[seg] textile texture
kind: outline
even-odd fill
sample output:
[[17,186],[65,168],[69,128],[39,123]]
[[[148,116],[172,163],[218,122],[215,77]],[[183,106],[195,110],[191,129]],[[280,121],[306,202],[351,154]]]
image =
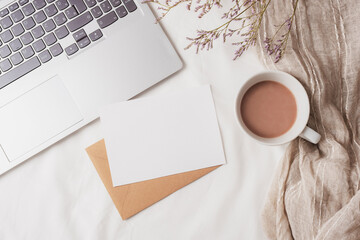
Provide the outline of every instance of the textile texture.
[[301,139],[297,139],[290,143],[284,157],[279,166],[271,187],[262,215],[263,227],[269,239],[360,239],[360,216],[359,165],[360,141],[359,137],[360,115],[359,101],[360,87],[359,83],[360,55],[360,20],[358,12],[360,8],[360,1],[346,1],[332,0],[320,1],[300,0],[297,10],[286,52],[282,59],[276,64],[265,54],[263,42],[266,36],[271,37],[279,24],[289,17],[292,12],[294,1],[282,0],[273,0],[263,21],[258,51],[268,68],[281,70],[289,73],[296,77],[306,89],[310,100],[311,112],[308,125],[323,136],[318,146]]

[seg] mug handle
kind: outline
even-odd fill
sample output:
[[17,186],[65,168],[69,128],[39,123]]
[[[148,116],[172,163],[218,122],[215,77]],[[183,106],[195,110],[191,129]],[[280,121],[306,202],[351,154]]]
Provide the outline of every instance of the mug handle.
[[316,144],[320,141],[321,135],[312,129],[306,126],[305,128],[299,136],[304,139],[314,144]]

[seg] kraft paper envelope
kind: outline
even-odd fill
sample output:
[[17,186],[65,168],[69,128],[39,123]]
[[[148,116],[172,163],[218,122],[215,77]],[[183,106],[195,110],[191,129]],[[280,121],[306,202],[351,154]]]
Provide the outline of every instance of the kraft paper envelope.
[[163,177],[121,186],[113,187],[107,155],[104,140],[101,140],[86,149],[87,153],[96,169],[101,179],[112,199],[123,220],[127,219],[162,199],[203,176],[212,171],[220,166],[215,166],[183,173]]

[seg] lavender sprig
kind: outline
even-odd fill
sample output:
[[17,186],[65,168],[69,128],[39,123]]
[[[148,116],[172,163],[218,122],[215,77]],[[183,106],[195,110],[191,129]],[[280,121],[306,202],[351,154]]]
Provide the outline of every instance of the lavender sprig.
[[[250,47],[255,45],[259,36],[259,32],[263,17],[266,12],[271,0],[232,0],[233,4],[228,11],[223,14],[222,19],[226,21],[216,28],[211,30],[198,30],[196,36],[186,38],[191,42],[185,49],[196,47],[196,54],[201,50],[208,50],[214,47],[214,41],[220,38],[225,42],[230,38],[239,39],[232,42],[233,45],[238,46],[235,52],[234,60],[240,57]],[[157,19],[158,22],[169,13],[174,8],[181,4],[186,4],[187,9],[199,13],[197,17],[201,18],[215,7],[222,7],[221,0],[145,0],[144,3],[154,3],[158,5],[158,9],[161,15]],[[277,30],[271,38],[267,37],[264,41],[266,51],[270,56],[274,56],[274,62],[276,63],[281,59],[285,52],[291,29],[295,16],[296,9],[299,0],[296,0],[293,6],[293,11],[289,18],[284,21],[280,26],[277,26]],[[281,33],[280,37],[277,36]]]
[[[267,50],[268,55],[273,55],[274,53],[274,62],[277,63],[282,57],[285,52],[287,44],[287,42],[289,38],[292,26],[295,16],[295,14],[299,0],[296,0],[296,1],[293,6],[293,11],[292,15],[288,18],[279,26],[278,27],[275,33],[272,37],[273,38],[266,37],[264,41],[265,47],[264,45],[266,52]],[[276,37],[282,31],[282,35],[277,40]]]
[[144,0],[143,3],[152,3],[158,5],[157,10],[159,11],[160,15],[161,16],[157,17],[157,21],[159,21],[167,15],[171,10],[179,5],[184,4],[186,5],[187,10],[191,10],[193,6],[194,12],[199,13],[197,17],[201,18],[209,12],[214,6],[221,7],[220,0],[161,0]]

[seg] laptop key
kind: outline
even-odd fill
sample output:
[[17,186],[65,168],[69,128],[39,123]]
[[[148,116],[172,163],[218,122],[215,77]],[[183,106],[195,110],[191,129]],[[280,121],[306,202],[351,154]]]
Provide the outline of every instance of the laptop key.
[[55,8],[55,4],[50,4],[52,5],[47,6],[44,10],[47,16],[50,17],[54,16],[58,11],[56,7]]
[[67,0],[59,0],[55,2],[56,5],[60,11],[64,10],[65,9],[69,6],[69,4]]
[[9,47],[7,46],[9,45],[6,45],[0,48],[0,55],[3,59],[4,58],[10,55],[11,53],[11,51]]
[[62,13],[60,13],[54,17],[54,20],[57,25],[57,26],[61,26],[63,24],[67,21],[67,17],[66,19],[65,14],[61,12]]
[[96,41],[102,37],[103,35],[100,29],[98,29],[93,32],[89,34],[89,37],[93,42]]
[[[41,65],[41,64],[38,58],[36,57],[33,58],[19,65],[15,68],[8,72],[0,76],[0,88],[2,88],[13,82],[19,78],[23,76],[32,71]],[[1,62],[0,64],[0,69],[1,67]]]
[[3,42],[6,43],[13,39],[13,36],[11,32],[9,31],[11,30],[7,30],[7,31],[0,33],[0,37]]
[[83,38],[77,42],[80,49],[84,48],[90,44],[90,40],[87,36]]
[[25,5],[22,9],[25,16],[28,16],[34,13],[35,12],[35,8],[33,7],[32,3],[28,3],[30,4]]
[[38,26],[36,27],[31,31],[33,35],[36,39],[42,37],[45,33],[45,32],[42,27],[43,26]]
[[51,54],[55,57],[59,55],[63,52],[63,50],[60,44],[58,43],[57,43],[51,47],[50,46],[50,50]]
[[40,39],[38,40],[32,44],[33,49],[37,52],[37,53],[41,51],[45,48],[45,44],[44,44],[43,40]]
[[22,46],[23,46],[21,42],[18,38],[9,43],[9,45],[12,51],[15,52],[22,48]]
[[48,32],[49,32],[55,29],[56,27],[56,26],[53,20],[51,19],[47,20],[47,21],[43,23],[43,27],[47,33]]
[[71,6],[71,7],[65,10],[65,13],[68,19],[71,19],[78,15],[78,13],[74,6]]
[[26,33],[20,37],[21,40],[24,45],[27,45],[34,41],[34,39],[30,32],[28,32]]
[[54,34],[55,33],[50,33],[47,35],[43,37],[45,38],[43,38],[47,46],[50,46],[54,44],[57,40]]
[[18,2],[20,6],[22,6],[28,3],[30,1],[28,0],[19,0]]
[[37,10],[38,10],[44,7],[46,4],[45,0],[34,0],[33,3],[33,4]]
[[10,59],[6,59],[0,62],[0,69],[4,72],[5,72],[11,69],[12,67],[12,65],[10,61],[8,60]]
[[69,22],[67,24],[68,29],[72,32],[77,30],[83,27],[87,24],[93,20],[93,18],[89,12],[89,10],[81,15]]
[[66,54],[69,56],[73,55],[74,54],[79,50],[78,46],[74,43],[72,44],[66,48],[65,49]]
[[75,41],[78,41],[87,36],[86,32],[82,29],[78,31],[73,34],[73,37]]
[[46,50],[42,52],[38,55],[41,62],[44,63],[45,63],[51,60],[52,58],[52,57],[49,51],[47,50]]
[[28,46],[24,48],[21,50],[21,52],[23,55],[25,59],[27,59],[33,56],[35,53],[31,46]]
[[18,3],[14,2],[16,3],[11,4],[8,8],[10,11],[14,11],[19,8],[19,7]]
[[116,9],[116,12],[120,18],[122,18],[126,16],[128,14],[127,11],[124,6],[120,6],[120,7]]
[[55,34],[58,39],[62,39],[68,35],[69,33],[69,32],[66,27],[67,26],[63,26],[55,30]]
[[37,24],[38,22],[38,24],[46,20],[46,16],[44,12],[42,11],[44,10],[42,10],[38,12],[33,15],[33,16],[35,20]]
[[4,10],[3,8],[0,12],[0,17],[2,17],[6,16],[9,12],[9,11],[6,7]]
[[0,24],[2,28],[6,29],[12,26],[13,24],[13,23],[10,17],[8,16],[0,20]]
[[16,25],[11,28],[11,30],[16,37],[21,35],[25,31],[22,25],[20,24],[22,23],[20,23]]
[[16,11],[11,14],[11,17],[15,23],[19,22],[20,21],[24,18],[24,16],[21,10],[20,9]]
[[16,53],[10,57],[11,61],[13,64],[13,65],[17,65],[21,63],[24,59],[23,58],[19,52]]
[[88,8],[89,7],[90,8],[96,5],[96,0],[85,0],[85,2]]
[[106,13],[110,11],[112,7],[111,6],[108,0],[105,1],[100,4],[100,6],[104,13]]
[[79,14],[83,12],[87,9],[87,6],[85,4],[83,0],[69,0],[69,3],[74,6],[75,6],[76,9]]
[[36,24],[33,18],[31,17],[28,18],[22,21],[22,23],[25,29],[28,30],[29,30],[35,26]]
[[99,6],[97,6],[92,9],[91,10],[92,15],[96,18],[100,17],[103,13],[102,12]]
[[111,3],[113,7],[119,7],[117,6],[121,5],[122,1],[121,3],[121,0],[110,0],[110,4]]
[[125,6],[129,12],[132,12],[136,10],[137,8],[137,7],[133,0],[123,0]]
[[114,11],[111,12],[98,19],[97,21],[100,27],[101,28],[105,28],[107,27],[118,20],[118,18]]

